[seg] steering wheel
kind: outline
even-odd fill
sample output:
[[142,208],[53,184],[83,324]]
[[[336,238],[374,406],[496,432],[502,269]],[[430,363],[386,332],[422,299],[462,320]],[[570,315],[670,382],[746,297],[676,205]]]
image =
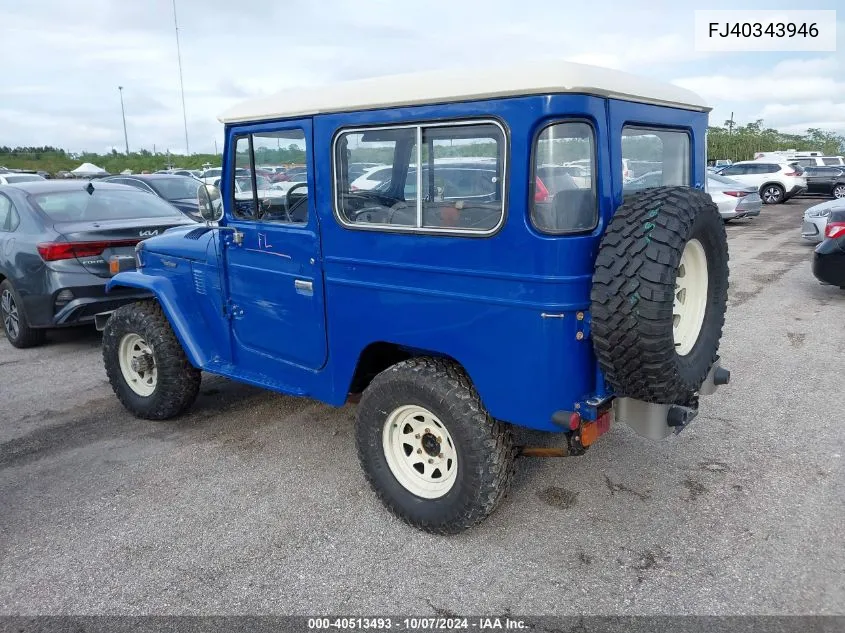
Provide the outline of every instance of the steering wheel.
[[[288,189],[285,196],[285,201],[286,213],[290,222],[293,222],[292,216],[292,212],[294,208],[291,203],[291,193],[297,189],[307,187],[307,183],[297,183]],[[301,198],[297,201],[296,206],[299,206],[303,201],[307,200],[307,195]]]

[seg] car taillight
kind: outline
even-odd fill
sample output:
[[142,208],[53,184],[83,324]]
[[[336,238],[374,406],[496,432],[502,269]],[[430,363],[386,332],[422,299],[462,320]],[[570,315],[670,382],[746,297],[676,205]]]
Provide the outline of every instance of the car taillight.
[[104,241],[80,242],[58,242],[38,243],[37,250],[44,261],[54,261],[70,259],[78,257],[91,257],[100,255],[108,248],[122,246],[134,246],[141,241],[133,238],[132,240]]
[[724,191],[723,193],[730,196],[737,197],[742,197],[746,196],[750,192],[742,191]]
[[826,227],[825,232],[825,236],[828,238],[834,238],[839,237],[845,235],[845,222],[829,222]]
[[793,172],[787,172],[783,175],[791,177],[800,176],[801,174],[802,173],[795,171],[791,171]]
[[547,202],[549,199],[549,192],[545,185],[539,177],[536,177],[535,182],[535,187],[534,202]]

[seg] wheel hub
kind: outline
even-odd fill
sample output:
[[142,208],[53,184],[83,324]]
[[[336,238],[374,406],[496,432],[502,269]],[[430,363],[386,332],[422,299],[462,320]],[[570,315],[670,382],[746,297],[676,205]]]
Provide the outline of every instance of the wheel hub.
[[707,256],[703,246],[699,240],[691,239],[685,246],[676,275],[675,294],[673,309],[673,334],[676,351],[681,356],[689,354],[698,340],[706,312],[709,281],[707,263]]
[[425,453],[433,457],[440,455],[440,443],[437,437],[430,433],[426,433],[422,436],[421,441],[422,447]]
[[416,496],[427,499],[441,498],[451,490],[456,480],[458,467],[458,457],[456,448],[447,428],[431,411],[416,405],[405,405],[396,409],[387,416],[382,433],[382,441],[385,458],[392,473],[400,485]]
[[144,352],[140,355],[132,358],[130,365],[133,371],[140,373],[147,372],[153,369],[155,365],[154,357],[148,352]]
[[126,383],[138,396],[149,397],[155,392],[157,385],[157,371],[154,354],[151,348],[141,336],[135,333],[127,333],[121,340],[118,347],[118,359],[121,372]]

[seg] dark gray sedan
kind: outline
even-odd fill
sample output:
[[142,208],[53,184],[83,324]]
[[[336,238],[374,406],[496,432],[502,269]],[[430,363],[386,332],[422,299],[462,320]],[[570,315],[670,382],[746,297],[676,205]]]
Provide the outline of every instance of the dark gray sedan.
[[134,247],[145,238],[159,234],[171,227],[194,223],[165,201],[129,186],[88,181],[45,180],[0,186],[0,312],[4,333],[12,345],[22,348],[41,344],[47,329],[91,323],[97,313],[108,311],[147,295],[130,289],[118,290],[106,295],[104,285],[109,276],[109,258],[120,255],[134,255]]

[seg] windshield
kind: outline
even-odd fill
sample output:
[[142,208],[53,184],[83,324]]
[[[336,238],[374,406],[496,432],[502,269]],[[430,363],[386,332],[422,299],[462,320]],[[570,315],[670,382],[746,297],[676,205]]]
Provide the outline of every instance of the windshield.
[[204,171],[203,177],[209,178],[210,177],[216,177],[221,176],[222,172],[222,169],[218,168],[214,169],[210,169],[205,172]]
[[46,180],[42,177],[37,175],[22,175],[4,174],[4,177],[8,183],[17,183],[26,182],[39,181]]
[[73,221],[97,221],[115,219],[128,219],[154,217],[180,217],[181,213],[164,200],[139,190],[126,188],[114,189],[95,189],[91,195],[84,189],[39,194],[31,196],[31,200],[51,219],[58,222]]
[[196,198],[199,184],[196,180],[188,177],[173,177],[169,178],[154,179],[148,182],[159,195],[167,200],[175,200],[192,198]]

